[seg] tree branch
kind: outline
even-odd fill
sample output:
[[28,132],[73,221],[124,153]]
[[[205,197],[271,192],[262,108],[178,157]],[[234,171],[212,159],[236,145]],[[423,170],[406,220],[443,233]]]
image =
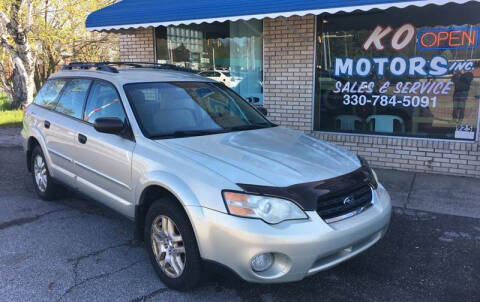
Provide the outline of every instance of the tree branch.
[[5,67],[4,60],[5,62],[5,50],[6,49],[2,48],[0,62],[0,86],[2,89],[4,93],[6,93],[9,99],[12,100],[13,92],[12,88],[13,88],[11,84],[10,86],[8,82],[9,80],[9,76]]
[[18,55],[15,50],[15,49],[7,40],[5,35],[2,35],[0,38],[0,45],[5,49],[7,50],[9,54],[12,58],[18,56]]
[[10,19],[7,16],[3,11],[0,11],[0,25],[1,25],[5,27],[7,27],[7,23],[8,24],[10,23]]
[[23,0],[15,0],[11,5],[11,13],[10,22],[6,24],[6,28],[7,28],[9,34],[14,38],[18,36],[20,27],[18,22],[19,20],[19,11],[23,2]]
[[32,0],[27,0],[27,14],[26,18],[27,18],[25,30],[25,33],[27,33],[31,31],[32,27]]
[[8,29],[10,26],[11,22],[10,20],[4,12],[0,11],[0,46],[2,46],[9,53],[12,58],[18,55],[16,51],[14,46],[8,42],[7,37],[7,33]]

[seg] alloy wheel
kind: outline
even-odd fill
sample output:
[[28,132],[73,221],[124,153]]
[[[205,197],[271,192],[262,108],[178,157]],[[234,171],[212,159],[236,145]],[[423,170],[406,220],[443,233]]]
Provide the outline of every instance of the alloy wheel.
[[38,189],[43,193],[46,191],[48,183],[46,164],[42,156],[38,155],[37,154],[34,160],[34,171],[35,181]]
[[166,216],[161,215],[156,217],[151,226],[151,234],[152,248],[157,262],[163,272],[170,278],[177,278],[181,276],[185,268],[186,254],[183,239],[174,221],[170,218]]

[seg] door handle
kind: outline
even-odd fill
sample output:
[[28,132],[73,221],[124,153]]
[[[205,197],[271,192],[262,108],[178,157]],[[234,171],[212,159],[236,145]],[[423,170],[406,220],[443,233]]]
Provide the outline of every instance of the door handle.
[[78,134],[78,141],[82,144],[86,144],[87,140],[87,137],[86,136],[82,134]]
[[45,120],[44,123],[44,127],[47,129],[51,128],[50,127],[50,122],[47,120]]

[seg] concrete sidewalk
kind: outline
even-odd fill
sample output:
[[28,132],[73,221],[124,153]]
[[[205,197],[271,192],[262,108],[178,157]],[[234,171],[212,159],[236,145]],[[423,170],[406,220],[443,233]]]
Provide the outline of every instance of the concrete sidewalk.
[[392,198],[393,205],[400,208],[419,210],[461,216],[476,218],[480,218],[480,179],[465,177],[399,171],[393,170],[375,169],[379,177],[380,182],[387,188]]

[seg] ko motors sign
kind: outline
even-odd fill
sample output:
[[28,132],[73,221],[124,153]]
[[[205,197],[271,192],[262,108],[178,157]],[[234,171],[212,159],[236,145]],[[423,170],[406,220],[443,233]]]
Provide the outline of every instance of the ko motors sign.
[[[469,60],[457,60],[451,63],[445,56],[434,56],[428,60],[421,56],[406,58],[402,56],[394,57],[370,57],[372,58],[361,57],[356,59],[350,58],[335,58],[334,72],[335,76],[356,76],[365,77],[374,72],[381,77],[387,72],[394,76],[439,77],[451,72],[472,71],[474,67],[473,61]],[[400,52],[410,44],[416,38],[419,50],[452,49],[469,49],[478,47],[479,30],[477,27],[465,28],[420,30],[416,34],[416,28],[411,24],[406,24],[395,30],[389,26],[386,27],[378,26],[374,29],[362,45],[364,51],[374,50],[381,51],[388,47],[396,51]]]

